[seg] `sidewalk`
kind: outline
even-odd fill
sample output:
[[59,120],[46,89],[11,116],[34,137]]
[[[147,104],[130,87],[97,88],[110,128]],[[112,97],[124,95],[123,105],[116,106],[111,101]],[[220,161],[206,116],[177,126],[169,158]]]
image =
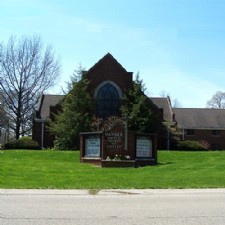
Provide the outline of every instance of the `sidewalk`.
[[221,188],[215,189],[216,188],[212,189],[104,189],[100,190],[94,189],[89,190],[87,189],[78,189],[70,190],[66,189],[62,190],[56,189],[0,189],[0,195],[15,195],[13,194],[20,195],[151,195],[178,194],[204,194],[208,193],[209,195],[210,193],[217,194],[215,193],[221,194],[225,193],[225,188]]

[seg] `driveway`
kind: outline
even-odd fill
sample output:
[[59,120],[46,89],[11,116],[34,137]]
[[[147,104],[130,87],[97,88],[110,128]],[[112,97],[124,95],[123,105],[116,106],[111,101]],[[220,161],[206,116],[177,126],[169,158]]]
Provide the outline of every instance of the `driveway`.
[[167,190],[75,190],[8,190],[0,189],[0,224],[3,225],[60,225],[89,225],[140,225],[148,224],[161,225],[225,225],[225,189],[213,189]]

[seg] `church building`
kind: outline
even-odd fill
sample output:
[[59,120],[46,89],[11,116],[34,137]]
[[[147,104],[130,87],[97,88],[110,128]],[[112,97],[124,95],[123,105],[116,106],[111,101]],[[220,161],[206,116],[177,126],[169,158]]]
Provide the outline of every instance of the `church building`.
[[[94,99],[97,99],[95,114],[97,117],[105,119],[111,116],[120,116],[121,112],[120,111],[121,101],[124,96],[124,93],[133,87],[133,72],[127,72],[117,60],[109,53],[101,59],[91,68],[85,73],[85,76],[89,82],[88,89],[87,90]],[[33,139],[37,141],[42,148],[48,148],[53,146],[54,137],[49,133],[48,128],[49,123],[52,118],[52,113],[56,112],[58,104],[64,97],[64,95],[42,95],[38,106],[36,112],[36,116],[33,123]],[[157,106],[152,103],[155,111],[161,115],[161,110],[159,110]]]
[[[174,149],[173,142],[173,135],[171,132],[171,128],[175,127],[178,131],[180,140],[193,140],[204,143],[208,149],[217,149],[215,150],[225,149],[225,109],[185,109],[181,108],[173,109],[169,97],[151,97],[149,98],[154,108],[154,113],[157,114],[161,121],[161,128],[157,135],[158,139],[157,143],[158,149]],[[97,100],[97,105],[95,111],[96,116],[105,119],[110,116],[120,116],[120,112],[121,100],[124,96],[125,92],[133,87],[133,72],[128,72],[109,52],[84,74],[89,82],[88,91],[93,98]],[[56,112],[60,101],[66,96],[62,95],[47,95],[43,94],[40,99],[39,104],[35,113],[35,117],[33,121],[33,132],[32,136],[39,144],[41,148],[49,148],[53,147],[54,137],[49,133],[48,126],[53,117],[52,115]]]

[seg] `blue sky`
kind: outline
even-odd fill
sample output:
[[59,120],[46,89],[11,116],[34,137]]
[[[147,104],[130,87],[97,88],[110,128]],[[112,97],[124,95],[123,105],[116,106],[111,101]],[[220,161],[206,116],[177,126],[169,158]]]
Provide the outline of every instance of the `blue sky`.
[[135,74],[139,72],[147,88],[147,95],[152,96],[159,96],[163,93],[170,95],[172,99],[177,99],[183,107],[205,107],[206,103],[216,91],[225,91],[225,0],[220,0],[9,0],[0,2],[0,41],[7,41],[12,34],[18,37],[25,35],[40,35],[44,44],[51,44],[57,55],[61,58],[62,72],[58,87],[52,89],[51,93],[59,93],[60,87],[64,85],[80,62],[87,70],[91,67],[101,58],[109,52],[119,61],[126,70]]

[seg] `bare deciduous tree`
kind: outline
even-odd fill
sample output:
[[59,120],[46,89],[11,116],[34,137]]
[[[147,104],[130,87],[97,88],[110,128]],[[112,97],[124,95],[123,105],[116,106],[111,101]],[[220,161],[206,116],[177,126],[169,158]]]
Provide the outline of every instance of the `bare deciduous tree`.
[[168,94],[165,90],[163,90],[160,92],[160,96],[165,98],[166,97],[170,99],[171,104],[172,108],[181,108],[182,106],[182,105],[178,99],[172,99],[170,95],[169,96],[169,92]]
[[218,91],[212,96],[211,100],[207,101],[206,107],[209,108],[213,108],[224,109],[225,107],[225,92]]
[[163,97],[167,97],[171,95],[170,94],[164,90],[161,90],[159,94],[159,96]]
[[34,36],[32,37],[24,37],[18,40],[14,37],[11,37],[6,45],[4,43],[0,43],[0,87],[3,94],[2,97],[2,102],[11,122],[11,129],[15,132],[16,138],[18,138],[28,132],[31,128],[31,123],[33,110],[38,100],[38,96],[50,87],[54,85],[59,75],[60,69],[60,63],[55,57],[55,55],[51,46],[43,47],[40,37]]
[[182,108],[182,104],[180,103],[178,99],[173,99],[172,109],[173,108]]

